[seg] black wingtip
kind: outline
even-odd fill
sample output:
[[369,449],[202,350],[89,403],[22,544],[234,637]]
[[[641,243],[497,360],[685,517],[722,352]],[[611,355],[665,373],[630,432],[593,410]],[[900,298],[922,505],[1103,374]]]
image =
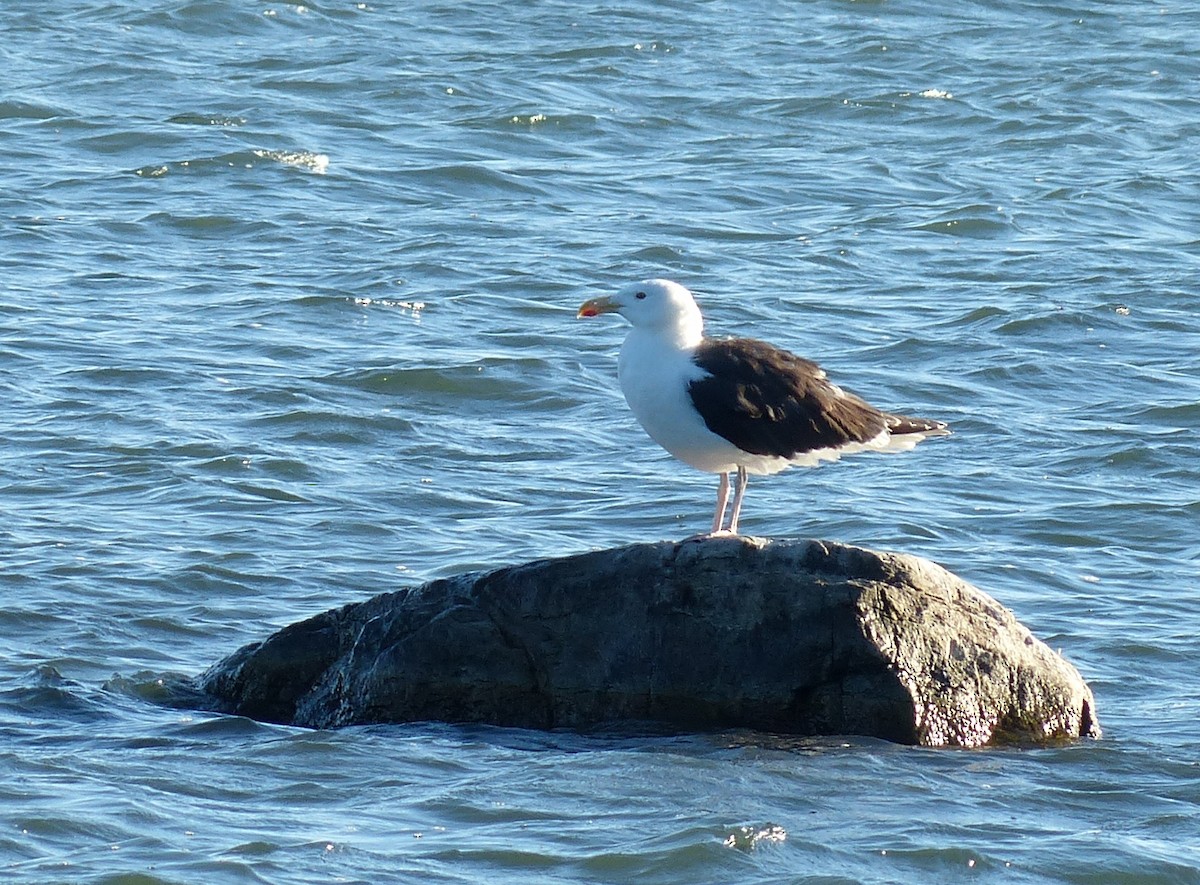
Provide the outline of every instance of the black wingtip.
[[950,435],[952,431],[947,423],[935,420],[895,415],[888,415],[886,419],[888,431],[894,436],[908,434],[945,435]]

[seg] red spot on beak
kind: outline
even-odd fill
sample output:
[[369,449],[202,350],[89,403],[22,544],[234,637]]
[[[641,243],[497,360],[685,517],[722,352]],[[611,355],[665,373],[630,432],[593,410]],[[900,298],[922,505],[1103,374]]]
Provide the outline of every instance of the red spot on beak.
[[617,306],[609,297],[598,297],[584,302],[579,308],[577,314],[577,318],[586,318],[595,317],[607,313],[617,312]]

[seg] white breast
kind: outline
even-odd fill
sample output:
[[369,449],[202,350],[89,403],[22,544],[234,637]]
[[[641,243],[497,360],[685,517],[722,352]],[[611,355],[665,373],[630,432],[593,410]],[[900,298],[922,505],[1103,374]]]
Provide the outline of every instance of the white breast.
[[[621,349],[618,364],[618,376],[625,397],[636,418],[651,438],[675,457],[699,470],[716,473],[732,470],[748,460],[781,462],[779,469],[788,463],[782,459],[764,459],[748,455],[720,436],[711,432],[693,406],[687,388],[690,381],[703,377],[705,373],[692,362],[690,350],[666,346],[660,337],[635,328],[628,335]],[[764,465],[746,465],[754,472],[775,472]]]

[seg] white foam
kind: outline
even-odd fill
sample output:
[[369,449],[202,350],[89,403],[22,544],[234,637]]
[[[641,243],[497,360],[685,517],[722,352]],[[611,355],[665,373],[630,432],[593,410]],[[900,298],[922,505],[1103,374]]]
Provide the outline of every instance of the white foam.
[[308,151],[273,151],[260,149],[252,151],[255,156],[288,165],[303,168],[316,174],[325,174],[330,161],[329,155]]

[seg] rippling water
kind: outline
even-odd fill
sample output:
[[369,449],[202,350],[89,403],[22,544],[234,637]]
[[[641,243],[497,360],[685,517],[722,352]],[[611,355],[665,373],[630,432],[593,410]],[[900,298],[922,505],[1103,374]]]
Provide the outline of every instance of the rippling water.
[[[0,797],[0,857],[6,881],[25,883],[339,882],[1200,882],[1200,619],[1195,602],[1200,575],[1200,332],[1200,7],[1193,3],[970,4],[944,9],[908,2],[427,4],[83,0],[0,4],[0,428]],[[743,733],[675,737],[554,734],[430,725],[310,732],[164,708],[162,686],[299,617],[437,575],[640,540],[681,537],[707,526],[715,482],[667,459],[636,428],[614,383],[619,322],[574,322],[581,300],[648,274],[674,277],[696,290],[714,332],[764,336],[821,361],[838,381],[881,404],[951,421],[957,435],[903,456],[861,458],[753,483],[742,527],[753,534],[828,538],[927,555],[988,590],[1080,668],[1096,692],[1104,740],[1047,749],[941,753],[853,739],[800,741]]]

